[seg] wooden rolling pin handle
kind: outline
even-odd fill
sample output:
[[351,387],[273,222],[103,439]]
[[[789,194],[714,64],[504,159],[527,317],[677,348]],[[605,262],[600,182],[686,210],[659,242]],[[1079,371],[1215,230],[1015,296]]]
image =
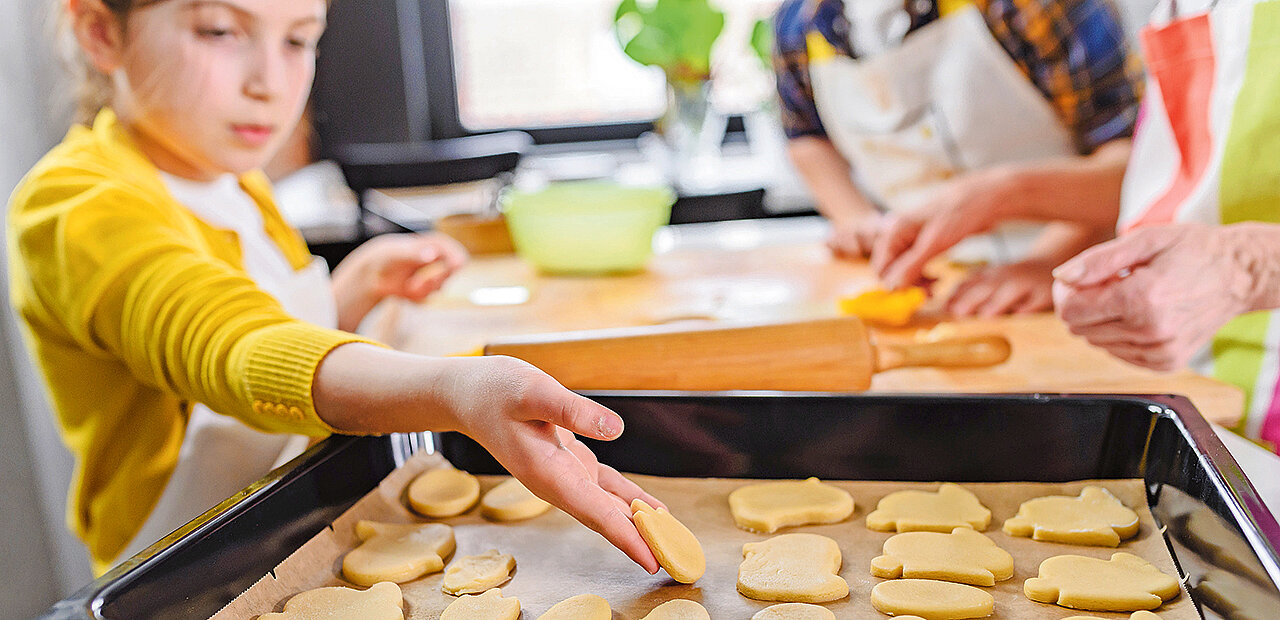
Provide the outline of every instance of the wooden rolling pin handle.
[[997,334],[971,337],[948,339],[930,342],[899,344],[876,344],[876,371],[907,367],[983,367],[997,365],[1007,360],[1011,352],[1010,342],[1004,337]]

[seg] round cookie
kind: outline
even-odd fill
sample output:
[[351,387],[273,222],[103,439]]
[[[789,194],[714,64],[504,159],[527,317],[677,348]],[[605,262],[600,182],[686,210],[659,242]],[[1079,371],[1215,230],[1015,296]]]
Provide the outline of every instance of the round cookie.
[[513,521],[529,519],[543,514],[550,508],[550,504],[539,498],[530,491],[517,479],[513,478],[504,481],[488,491],[481,500],[481,514],[486,518],[496,521]]
[[902,579],[879,583],[872,589],[871,602],[874,608],[883,613],[893,616],[913,615],[928,620],[960,620],[990,616],[994,609],[994,599],[989,593],[972,586],[948,582],[917,579]]
[[507,581],[515,567],[514,556],[500,553],[496,550],[489,550],[482,554],[462,557],[453,561],[446,570],[442,582],[442,592],[453,595],[470,594],[484,592]]
[[537,620],[610,620],[612,616],[612,611],[607,601],[601,597],[591,594],[581,594],[562,601],[554,605],[546,612],[539,616]]
[[827,609],[818,605],[803,603],[784,603],[764,608],[753,615],[750,620],[835,620],[835,614]]
[[1038,576],[1024,582],[1024,594],[1032,601],[1055,604],[1065,607],[1093,611],[1127,612],[1156,609],[1165,602],[1177,597],[1181,590],[1179,581],[1137,556],[1122,552],[1113,554],[1110,560],[1071,555],[1054,556],[1045,560],[1040,564]]
[[414,511],[426,517],[441,518],[456,516],[470,509],[479,499],[479,481],[469,473],[455,469],[444,467],[429,470],[421,474],[410,483],[407,490],[408,501]]
[[661,604],[654,608],[640,620],[710,620],[710,616],[706,609],[699,603],[691,600],[683,599],[674,599]]
[[443,524],[404,524],[384,523],[362,520],[356,524],[356,535],[363,542],[342,559],[342,573],[344,578],[358,585],[370,586],[382,581],[401,583],[444,569],[444,559],[454,552],[455,540],[452,528]]
[[1069,544],[1116,547],[1123,540],[1138,534],[1139,522],[1137,513],[1127,507],[1106,489],[1096,486],[1084,487],[1078,497],[1062,496],[1049,496],[1032,499],[1022,503],[1016,516],[1006,520],[1003,526],[1004,532],[1013,536],[1030,537],[1034,540]]
[[776,536],[761,542],[743,544],[743,561],[740,565],[737,588],[740,593],[749,598],[765,601],[821,603],[841,599],[848,595],[848,583],[838,575],[842,561],[839,545],[829,537],[806,533],[793,533]]
[[631,502],[632,517],[639,532],[654,554],[660,564],[675,581],[690,584],[698,580],[705,572],[706,565],[705,556],[699,542],[692,532],[664,508],[655,509],[638,498]]
[[521,605],[515,597],[502,598],[500,589],[494,588],[477,595],[465,595],[452,602],[440,616],[440,620],[518,620],[521,613]]
[[302,592],[292,597],[285,603],[283,612],[265,614],[258,616],[258,620],[325,620],[333,618],[360,618],[364,620],[403,620],[401,589],[396,584],[382,581],[363,591],[344,587],[324,587]]
[[731,513],[738,527],[753,532],[772,533],[783,527],[816,524],[834,523],[846,519],[854,511],[854,502],[846,491],[821,482],[816,478],[809,478],[803,481],[793,480],[773,481],[747,485],[734,490],[728,498]]
[[928,531],[948,533],[957,527],[970,527],[977,531],[983,531],[990,524],[991,514],[971,492],[953,483],[942,483],[937,492],[910,490],[894,492],[881,499],[876,509],[866,517],[866,524],[869,529],[880,531],[895,531],[899,533],[914,531]]

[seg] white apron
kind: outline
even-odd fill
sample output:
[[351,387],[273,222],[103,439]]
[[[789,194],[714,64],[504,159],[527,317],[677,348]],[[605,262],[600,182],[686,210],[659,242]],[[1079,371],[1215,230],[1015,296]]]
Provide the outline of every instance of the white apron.
[[[901,0],[849,0],[845,4],[854,32],[854,46],[864,58],[857,60],[838,54],[811,60],[810,72],[816,106],[830,140],[851,163],[857,184],[874,201],[889,212],[913,209],[929,201],[949,179],[966,172],[1004,163],[1073,156],[1077,155],[1069,132],[1046,98],[1026,77],[991,34],[979,11],[971,4],[918,29],[896,45],[894,38],[902,35],[906,22]],[[952,254],[955,258],[1008,261],[1024,257],[1041,226],[1014,224],[1001,226],[995,234],[969,239]],[[866,25],[880,25],[880,45]]]

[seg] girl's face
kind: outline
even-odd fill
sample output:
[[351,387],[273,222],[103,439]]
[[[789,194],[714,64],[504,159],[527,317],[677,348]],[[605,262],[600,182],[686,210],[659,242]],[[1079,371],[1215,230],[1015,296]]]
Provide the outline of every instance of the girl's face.
[[241,173],[264,166],[281,146],[299,120],[310,90],[315,66],[315,45],[324,28],[325,0],[170,0],[141,7],[129,15],[120,64],[113,74],[114,90],[113,106],[142,149],[161,170],[186,178],[207,180],[226,173]]

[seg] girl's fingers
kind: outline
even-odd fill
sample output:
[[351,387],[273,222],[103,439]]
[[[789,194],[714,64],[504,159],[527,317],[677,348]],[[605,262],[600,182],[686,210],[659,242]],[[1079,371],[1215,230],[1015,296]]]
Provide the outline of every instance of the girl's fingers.
[[1021,283],[1015,282],[1006,282],[997,288],[991,296],[977,311],[978,316],[988,318],[1008,313],[1019,303],[1031,293],[1031,288]]
[[620,416],[607,408],[587,398],[571,392],[546,375],[544,380],[529,388],[524,413],[528,418],[544,421],[568,430],[574,434],[600,440],[613,440],[623,433],[624,423]]
[[599,483],[602,488],[618,497],[629,505],[632,500],[639,499],[656,508],[666,508],[665,504],[645,491],[639,486],[616,470],[608,465],[599,464]]
[[1016,314],[1025,314],[1045,311],[1052,309],[1053,303],[1051,289],[1047,287],[1040,287],[1035,290],[1029,295],[1019,304],[1013,308],[1012,312]]

